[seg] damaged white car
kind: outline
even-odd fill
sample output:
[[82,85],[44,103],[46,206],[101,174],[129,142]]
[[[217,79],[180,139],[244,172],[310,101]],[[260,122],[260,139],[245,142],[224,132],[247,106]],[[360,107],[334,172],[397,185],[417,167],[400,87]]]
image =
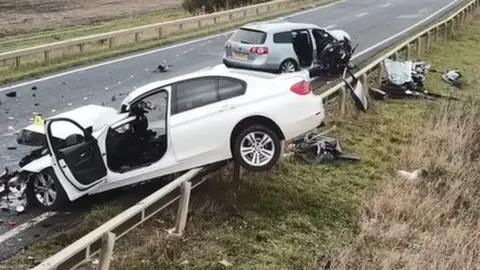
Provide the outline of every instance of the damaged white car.
[[35,123],[20,131],[17,140],[19,144],[41,147],[20,161],[19,177],[27,181],[27,199],[29,203],[39,204],[48,209],[55,209],[84,195],[98,193],[174,173],[232,158],[249,171],[263,171],[272,168],[280,157],[282,141],[291,139],[319,126],[325,115],[321,97],[313,95],[307,71],[279,75],[253,71],[226,68],[223,64],[215,67],[143,86],[130,93],[123,101],[120,110],[102,106],[92,105],[83,106],[46,119],[41,123]]

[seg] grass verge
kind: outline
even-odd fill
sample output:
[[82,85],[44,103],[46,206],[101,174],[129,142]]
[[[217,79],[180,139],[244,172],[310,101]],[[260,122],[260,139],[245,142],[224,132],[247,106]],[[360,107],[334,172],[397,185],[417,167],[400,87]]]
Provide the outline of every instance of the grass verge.
[[[477,70],[480,63],[479,41],[480,31],[480,19],[471,25],[451,43],[436,46],[426,57],[437,70],[461,69],[467,83],[465,89],[460,91],[464,101],[453,103],[444,102],[429,109],[428,116],[423,127],[411,138],[412,144],[403,150],[394,169],[410,170],[424,169],[425,173],[418,180],[406,181],[392,174],[385,175],[381,184],[365,203],[358,226],[358,236],[331,261],[333,269],[476,269],[480,263],[480,240],[478,236],[480,208],[478,177],[480,170],[479,125],[478,118],[480,114],[479,75]],[[434,79],[429,82],[430,89],[445,89],[445,84],[438,79]]]
[[[0,69],[0,85],[17,81],[65,69],[74,67],[85,64],[96,62],[110,58],[136,52],[185,40],[225,31],[232,30],[239,26],[249,22],[271,19],[283,15],[292,13],[312,7],[312,5],[307,6],[299,6],[294,8],[283,10],[277,10],[267,15],[262,15],[249,17],[245,20],[233,22],[212,27],[207,27],[197,30],[188,31],[183,33],[166,38],[140,42],[132,44],[118,46],[113,49],[95,51],[64,58],[57,59],[47,63],[23,66],[13,69],[9,68],[5,69]],[[328,0],[320,5],[326,5],[335,2],[339,0]]]
[[50,43],[75,38],[118,30],[156,23],[180,19],[191,16],[181,8],[156,12],[149,14],[137,16],[133,16],[128,18],[117,19],[90,25],[86,26],[85,25],[72,27],[63,27],[55,29],[12,36],[8,36],[0,39],[0,52]]

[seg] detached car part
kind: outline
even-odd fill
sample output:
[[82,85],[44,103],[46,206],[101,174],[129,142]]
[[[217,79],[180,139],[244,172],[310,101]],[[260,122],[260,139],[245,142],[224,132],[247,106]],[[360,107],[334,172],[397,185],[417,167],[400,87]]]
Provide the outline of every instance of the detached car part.
[[358,161],[361,159],[355,156],[347,155],[342,151],[341,145],[339,141],[328,137],[309,132],[303,136],[301,136],[293,140],[290,145],[290,150],[296,154],[300,157],[306,162],[310,164],[323,164],[341,160],[346,161]]

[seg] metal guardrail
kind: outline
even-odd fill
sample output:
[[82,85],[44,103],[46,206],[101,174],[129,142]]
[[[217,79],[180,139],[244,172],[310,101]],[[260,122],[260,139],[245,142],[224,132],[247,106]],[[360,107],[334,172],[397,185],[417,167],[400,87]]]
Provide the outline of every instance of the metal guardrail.
[[28,63],[47,63],[57,58],[67,56],[71,57],[79,54],[83,54],[95,51],[93,47],[97,48],[97,50],[106,50],[113,49],[120,44],[123,45],[144,41],[165,38],[169,36],[193,30],[197,30],[221,24],[231,24],[231,22],[240,22],[251,17],[261,15],[274,15],[280,13],[277,11],[285,11],[291,9],[298,9],[305,6],[313,4],[324,4],[334,2],[333,0],[277,0],[275,1],[209,14],[165,22],[158,23],[88,36],[47,44],[0,53],[0,66],[17,68]]
[[[354,74],[356,78],[360,78],[363,85],[368,86],[372,80],[375,80],[376,87],[380,88],[384,74],[384,70],[383,61],[390,58],[394,60],[400,59],[400,56],[405,59],[410,59],[414,51],[417,58],[421,56],[422,51],[428,50],[432,44],[441,38],[446,39],[454,34],[456,29],[461,27],[469,18],[473,16],[474,12],[478,12],[478,8],[480,0],[473,0],[468,2],[460,9],[447,18],[431,26],[403,42],[374,60],[370,63]],[[341,82],[321,94],[323,100],[326,102],[327,98],[333,95],[338,95],[339,101],[338,103],[340,114],[343,114],[345,110],[346,88],[345,82]],[[346,82],[351,82],[353,78],[349,78]]]
[[[207,169],[199,168],[191,170],[159,190],[75,242],[35,267],[34,270],[72,269],[101,252],[100,263],[100,270],[108,270],[115,241],[122,236],[180,198],[179,209],[175,228],[171,230],[172,234],[181,236],[185,227],[189,201],[190,190],[197,187],[205,181],[209,173],[220,169],[226,163],[218,163]],[[430,27],[385,53],[354,74],[356,78],[360,77],[364,85],[368,85],[372,80],[377,84],[381,84],[384,71],[382,62],[389,57],[399,60],[401,53],[406,60],[412,56],[412,46],[415,46],[416,57],[421,55],[422,49],[427,50],[433,42],[450,36],[478,10],[480,0],[474,0],[469,2],[462,8],[446,19]],[[324,100],[333,95],[338,95],[338,102],[341,114],[345,111],[346,86],[343,82],[336,85],[320,95]],[[239,178],[240,168],[234,165],[234,177]]]

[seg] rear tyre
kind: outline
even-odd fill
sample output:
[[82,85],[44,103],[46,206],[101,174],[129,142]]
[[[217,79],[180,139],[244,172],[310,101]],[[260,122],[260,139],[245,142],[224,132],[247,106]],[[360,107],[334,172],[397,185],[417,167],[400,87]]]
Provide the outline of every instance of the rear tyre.
[[233,149],[233,159],[244,168],[250,171],[257,172],[261,172],[269,170],[276,164],[280,156],[281,150],[281,143],[277,135],[273,131],[266,127],[261,125],[254,125],[248,127],[240,132],[235,139]]
[[292,73],[298,71],[298,67],[297,63],[294,60],[288,59],[284,61],[283,61],[280,66],[279,69],[279,73]]
[[69,200],[65,191],[60,183],[57,178],[52,168],[48,168],[38,173],[33,173],[28,176],[29,178],[27,186],[27,204],[30,206],[39,206],[43,209],[48,210],[57,210],[63,207]]

